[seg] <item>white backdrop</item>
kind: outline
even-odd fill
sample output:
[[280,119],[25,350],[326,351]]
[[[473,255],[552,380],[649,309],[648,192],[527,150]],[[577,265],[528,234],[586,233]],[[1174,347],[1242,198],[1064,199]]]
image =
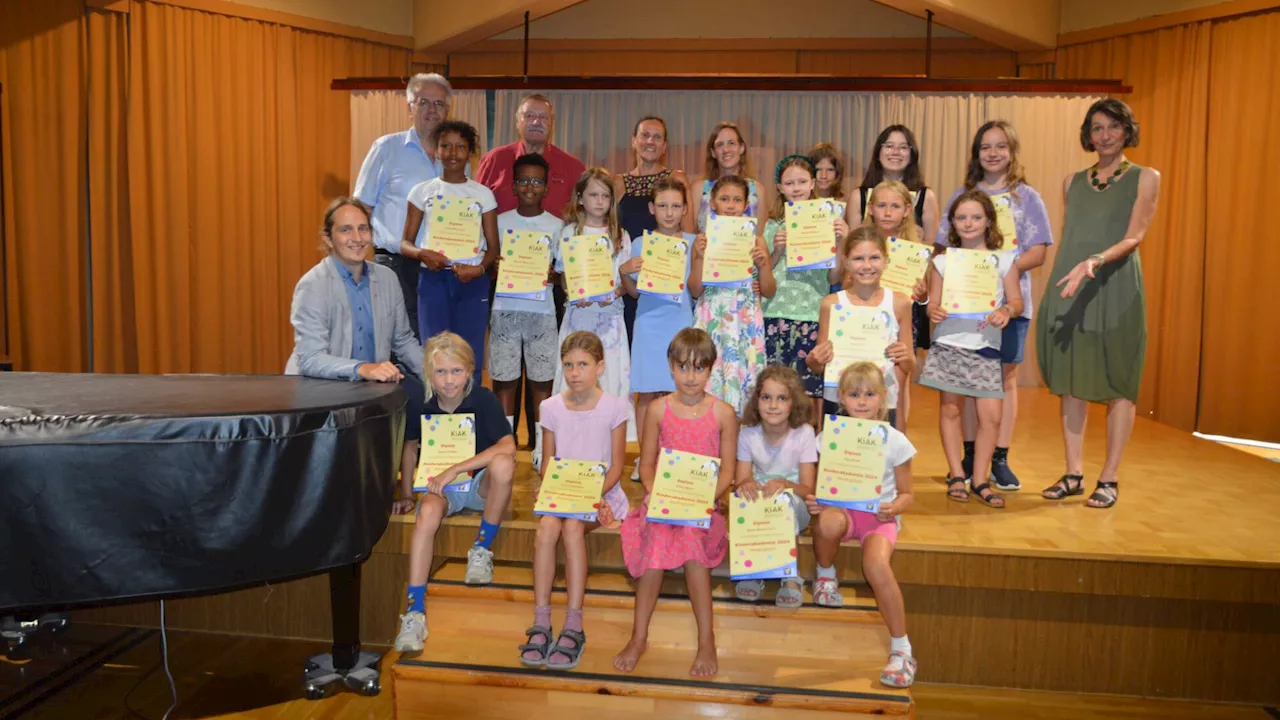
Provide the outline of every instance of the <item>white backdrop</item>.
[[[1060,236],[1063,205],[1062,183],[1067,174],[1085,167],[1092,160],[1079,146],[1079,128],[1087,109],[1099,96],[962,93],[913,94],[720,91],[540,91],[555,103],[556,119],[552,141],[587,164],[621,172],[633,167],[628,143],[636,120],[649,114],[663,117],[668,127],[668,166],[686,171],[692,177],[702,173],[705,142],[710,129],[723,119],[739,123],[746,136],[751,174],[763,183],[771,203],[773,166],[783,155],[805,151],[819,140],[829,142],[846,155],[845,190],[859,183],[875,138],[884,126],[899,123],[914,129],[921,151],[921,165],[928,185],[936,191],[941,205],[962,183],[972,137],[980,125],[990,119],[1006,119],[1017,129],[1021,143],[1020,159],[1030,184],[1046,199],[1055,238]],[[373,138],[409,126],[403,91],[352,92],[352,182]],[[539,90],[495,92],[493,139],[495,146],[515,142],[515,111],[522,96]],[[451,116],[475,124],[483,140],[487,135],[484,91],[455,92]],[[1038,384],[1034,342],[1028,342],[1020,375],[1021,384]],[[1033,296],[1038,300],[1055,254],[1052,248],[1044,266],[1033,272]]]

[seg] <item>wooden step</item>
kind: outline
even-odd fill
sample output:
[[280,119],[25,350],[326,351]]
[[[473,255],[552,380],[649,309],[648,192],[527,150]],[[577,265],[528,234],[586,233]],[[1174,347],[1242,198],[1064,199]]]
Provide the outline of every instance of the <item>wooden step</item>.
[[[609,712],[611,719],[628,716],[627,699],[644,698],[651,713],[653,702],[671,703],[669,717],[686,717],[697,713],[697,704],[716,703],[733,709],[722,717],[773,718],[781,714],[752,714],[744,709],[856,713],[914,717],[910,692],[882,686],[877,679],[888,654],[888,634],[879,623],[848,623],[794,615],[763,618],[716,614],[719,674],[710,680],[687,675],[696,647],[696,627],[692,613],[656,612],[651,625],[649,647],[633,674],[621,673],[612,667],[612,656],[626,644],[632,628],[632,609],[621,607],[588,607],[585,619],[588,642],[579,667],[567,673],[520,666],[518,647],[532,618],[531,603],[487,596],[477,587],[439,593],[445,583],[433,583],[428,608],[429,634],[424,652],[416,657],[402,657],[393,668],[398,719],[424,718],[439,710],[442,697],[492,705],[497,692],[535,711],[518,717],[580,717],[588,707]],[[520,689],[530,697],[507,690]],[[562,619],[558,609],[552,619]]]
[[[796,609],[778,608],[773,601],[780,584],[775,581],[767,582],[760,602],[746,602],[736,598],[732,579],[712,576],[712,591],[717,613],[763,617],[786,615],[812,616],[835,621],[882,622],[874,599],[867,585],[842,586],[841,592],[845,600],[845,607],[839,610],[813,604],[811,584],[806,583],[803,590],[804,606]],[[451,559],[443,562],[432,575],[428,589],[431,596],[465,594],[495,598],[507,598],[517,602],[533,604],[533,571],[531,565],[520,563],[495,563],[493,585],[473,588],[464,584],[465,562]],[[588,575],[584,606],[634,608],[634,587],[629,575],[621,571],[591,569]],[[682,575],[673,572],[666,574],[658,605],[658,610],[689,611],[688,599]],[[553,588],[552,605],[561,605],[565,602],[563,573],[557,576]]]

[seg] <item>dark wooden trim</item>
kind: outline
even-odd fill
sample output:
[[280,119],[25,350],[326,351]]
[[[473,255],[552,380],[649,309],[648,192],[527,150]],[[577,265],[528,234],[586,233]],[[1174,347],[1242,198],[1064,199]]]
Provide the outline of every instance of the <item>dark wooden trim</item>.
[[[519,76],[475,76],[451,77],[450,82],[455,90],[719,90],[851,92],[985,92],[1031,94],[1125,94],[1133,91],[1120,80],[1096,79],[1069,80],[1012,78],[930,78],[909,76],[895,77],[850,77],[791,75],[668,75],[664,76],[531,76],[526,79]],[[382,77],[356,77],[332,80],[332,90],[399,90],[405,87],[408,78]]]

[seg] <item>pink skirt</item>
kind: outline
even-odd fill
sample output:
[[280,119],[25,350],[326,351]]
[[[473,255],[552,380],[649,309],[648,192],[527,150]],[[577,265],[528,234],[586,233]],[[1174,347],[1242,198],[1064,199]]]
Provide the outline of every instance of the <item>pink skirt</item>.
[[647,500],[629,512],[620,529],[624,558],[629,574],[638,578],[649,570],[673,570],[693,561],[708,569],[717,567],[723,560],[727,552],[727,528],[723,517],[719,512],[712,514],[710,528],[704,529],[650,522],[646,520]]

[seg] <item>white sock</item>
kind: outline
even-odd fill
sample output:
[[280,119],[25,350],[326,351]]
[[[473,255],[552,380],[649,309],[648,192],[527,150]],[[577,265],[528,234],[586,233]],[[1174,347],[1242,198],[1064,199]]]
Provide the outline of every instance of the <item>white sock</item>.
[[515,432],[514,420],[514,416],[504,416],[509,426],[512,427],[513,432]]
[[908,637],[905,635],[899,638],[895,637],[891,637],[891,652],[900,652],[909,657],[913,657],[912,652],[912,647]]
[[834,566],[824,567],[818,564],[817,569],[817,579],[829,579],[833,580],[837,579],[836,572]]

